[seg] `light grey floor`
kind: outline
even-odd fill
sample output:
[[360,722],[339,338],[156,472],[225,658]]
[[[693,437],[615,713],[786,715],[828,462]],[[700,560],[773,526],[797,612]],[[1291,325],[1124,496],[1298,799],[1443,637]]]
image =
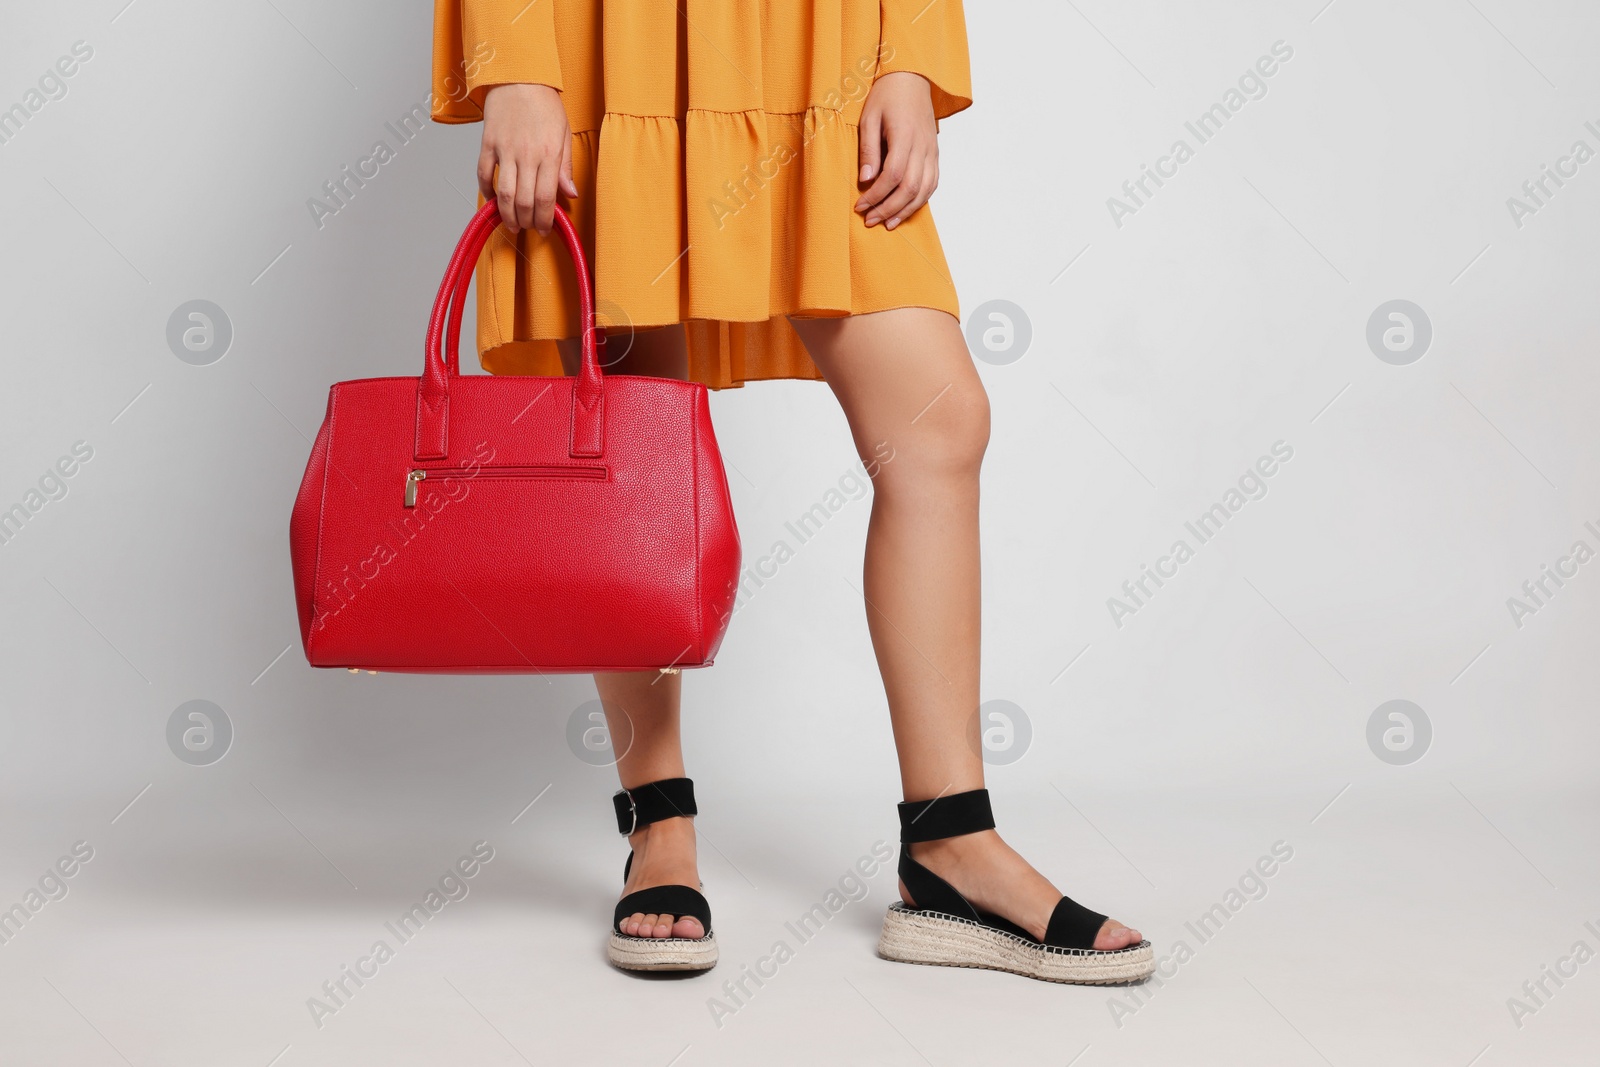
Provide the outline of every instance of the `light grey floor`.
[[[1109,989],[1045,985],[1004,974],[894,965],[873,955],[877,924],[893,892],[892,870],[830,902],[827,895],[890,829],[891,808],[853,796],[718,795],[717,777],[702,778],[702,793],[718,802],[701,817],[703,866],[723,959],[706,977],[644,980],[609,969],[602,943],[625,849],[607,828],[605,785],[552,787],[527,811],[489,799],[474,781],[434,781],[420,790],[457,815],[449,819],[398,796],[372,798],[373,812],[279,800],[240,763],[196,789],[160,781],[128,811],[76,810],[73,824],[93,828],[95,855],[0,953],[0,1024],[8,1064],[415,1065],[442,1063],[816,1064],[1440,1064],[1593,1064],[1600,963],[1588,962],[1538,1005],[1521,987],[1583,943],[1600,945],[1592,794],[1509,795],[1487,783],[1468,792],[1440,779],[1370,779],[1297,788],[1059,792],[1045,781],[1017,774],[995,790],[1010,836],[1081,898],[1140,924],[1162,955],[1187,950],[1159,984]],[[402,942],[390,924],[480,838],[495,851],[455,899]],[[320,988],[383,940],[394,955],[338,1004]],[[1229,891],[1277,843],[1293,856],[1232,900]],[[803,940],[792,924],[816,904],[840,909]],[[39,854],[45,842],[12,838],[6,852]],[[251,814],[225,823],[211,814],[227,803]],[[17,886],[31,872],[7,866],[4,885]],[[1535,1010],[1513,1017],[1511,997]]]

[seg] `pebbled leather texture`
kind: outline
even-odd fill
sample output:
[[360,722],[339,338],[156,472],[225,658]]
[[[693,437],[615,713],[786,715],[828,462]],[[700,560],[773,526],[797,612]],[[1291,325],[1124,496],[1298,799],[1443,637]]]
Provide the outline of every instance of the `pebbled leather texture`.
[[[423,375],[335,383],[292,512],[289,541],[304,652],[312,666],[443,673],[549,673],[698,667],[712,663],[731,616],[741,562],[739,539],[704,385],[661,378],[600,374],[587,263],[569,219],[557,208],[557,223],[575,260],[584,333],[581,371],[576,377],[459,376],[456,351],[466,279],[498,223],[492,202],[476,215],[453,254],[430,318]],[[417,471],[414,505],[406,506],[408,480]]]

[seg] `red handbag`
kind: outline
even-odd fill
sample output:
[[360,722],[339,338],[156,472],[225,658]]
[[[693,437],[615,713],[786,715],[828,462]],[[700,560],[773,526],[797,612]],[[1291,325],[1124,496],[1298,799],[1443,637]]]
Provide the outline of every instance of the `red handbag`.
[[458,375],[459,332],[467,289],[476,260],[499,222],[495,203],[478,211],[455,249],[430,316],[423,375],[335,383],[293,510],[289,537],[304,652],[312,666],[441,673],[611,671],[694,667],[711,665],[732,614],[741,562],[738,534],[703,384],[643,376],[601,374],[590,274],[572,221],[558,208],[554,221],[574,261],[583,329],[581,367],[576,377]]

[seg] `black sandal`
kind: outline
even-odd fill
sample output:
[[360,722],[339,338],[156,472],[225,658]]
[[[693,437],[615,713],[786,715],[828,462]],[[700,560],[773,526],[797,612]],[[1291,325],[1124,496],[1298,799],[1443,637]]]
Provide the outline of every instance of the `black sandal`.
[[1119,950],[1101,951],[1092,947],[1106,917],[1063,896],[1054,909],[1043,942],[1007,919],[979,910],[946,881],[910,857],[909,845],[994,829],[995,825],[986,788],[924,801],[899,803],[902,845],[897,874],[917,905],[892,904],[885,919],[877,953],[884,958],[902,962],[995,969],[1052,982],[1087,984],[1112,984],[1139,981],[1154,971],[1153,948],[1148,940]]
[[[646,971],[700,971],[712,968],[718,960],[718,949],[712,930],[710,905],[698,889],[682,885],[663,885],[644,889],[624,896],[616,905],[608,949],[610,962],[622,969]],[[675,777],[616,792],[613,797],[619,832],[627,836],[639,828],[667,818],[697,815],[692,779]],[[694,917],[702,923],[704,934],[699,939],[638,937],[620,933],[620,923],[634,913]],[[624,882],[629,877],[633,855],[631,848],[624,869]]]

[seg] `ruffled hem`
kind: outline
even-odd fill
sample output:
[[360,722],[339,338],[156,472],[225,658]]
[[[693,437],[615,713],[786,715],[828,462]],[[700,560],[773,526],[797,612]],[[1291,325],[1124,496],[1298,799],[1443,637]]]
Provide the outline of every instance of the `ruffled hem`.
[[[704,383],[711,389],[738,388],[751,381],[784,380],[823,380],[823,376],[810,359],[796,333],[785,317],[777,317],[761,323],[691,320],[684,323],[688,358],[688,379]],[[510,341],[481,352],[480,364],[490,374],[559,376],[565,373],[555,340]]]
[[[573,134],[573,174],[580,196],[567,206],[593,260],[599,319],[608,328],[645,327],[686,323],[690,377],[715,389],[775,378],[822,379],[786,317],[854,315],[908,306],[932,307],[959,317],[958,302],[929,208],[925,206],[893,230],[867,226],[855,210],[859,132],[839,110],[815,107],[792,114],[687,109],[682,118],[606,113],[598,130]],[[501,230],[479,261],[479,360],[490,373],[561,374],[555,339],[578,335],[574,277],[558,241],[527,231],[512,239]]]

